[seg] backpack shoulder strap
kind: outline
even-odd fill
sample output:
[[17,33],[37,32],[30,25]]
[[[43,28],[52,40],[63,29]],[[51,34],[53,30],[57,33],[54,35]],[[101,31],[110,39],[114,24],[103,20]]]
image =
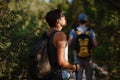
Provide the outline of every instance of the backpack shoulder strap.
[[76,31],[78,31],[76,26],[74,29]]
[[54,36],[55,33],[60,31],[55,30],[53,31],[52,31],[48,37],[49,38],[53,36]]
[[77,36],[82,34],[82,32],[77,29],[77,27],[74,28],[74,29]]
[[47,32],[45,32],[41,35],[40,39],[48,39],[53,36],[56,32],[59,32],[57,31],[52,31],[48,37]]
[[87,30],[85,32],[86,35],[89,35],[91,30],[91,28],[87,28]]

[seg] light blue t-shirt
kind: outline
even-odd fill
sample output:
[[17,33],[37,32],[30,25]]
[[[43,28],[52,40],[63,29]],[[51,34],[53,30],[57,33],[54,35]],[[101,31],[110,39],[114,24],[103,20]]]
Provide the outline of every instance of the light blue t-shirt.
[[[72,29],[68,36],[69,37],[73,36],[71,37],[73,37],[73,41],[75,42],[77,36],[75,31],[76,30]],[[88,28],[89,27],[79,26],[78,25],[77,30],[79,30],[83,33],[85,33],[85,32]],[[90,33],[89,35],[92,40],[95,39],[95,34],[93,30],[91,28]]]
[[[69,38],[72,37],[73,37],[73,43],[75,43],[77,35],[76,34],[75,30],[73,29],[72,29],[68,36]],[[79,30],[83,33],[85,33],[88,28],[89,27],[79,26],[78,25],[77,30]],[[74,63],[79,63],[80,61],[78,57],[77,56],[76,51],[74,51]],[[89,35],[92,40],[96,38],[95,35],[94,31],[93,31],[91,28],[90,33]]]

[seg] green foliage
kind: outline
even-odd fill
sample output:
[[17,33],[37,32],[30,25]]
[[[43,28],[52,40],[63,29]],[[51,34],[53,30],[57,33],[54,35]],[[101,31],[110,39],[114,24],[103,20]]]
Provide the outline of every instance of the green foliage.
[[60,9],[65,8],[66,5],[64,1],[64,7],[60,6],[62,5],[62,1],[57,3],[54,5],[53,6],[54,2],[47,3],[43,0],[34,0],[36,1],[31,0],[27,1],[21,0],[13,0],[9,1],[5,0],[0,0],[0,10],[1,8],[0,15],[1,19],[0,26],[0,63],[0,79],[3,80],[27,80],[28,70],[28,56],[30,52],[30,50],[35,41],[40,37],[41,33],[45,31],[49,28],[47,24],[44,19],[44,17],[47,11],[51,9],[56,8],[56,6],[62,8]]
[[[70,31],[77,23],[78,14],[84,12],[88,15],[89,21],[89,26],[93,28],[95,30],[99,46],[94,50],[94,60],[100,65],[106,65],[108,68],[110,75],[111,79],[109,80],[119,80],[120,78],[119,74],[120,72],[119,68],[120,66],[120,5],[119,7],[120,0],[113,1],[111,0],[106,0],[108,1],[102,0],[75,0],[70,4],[68,4],[67,0],[50,0],[50,2],[45,2],[45,0],[0,0],[0,79],[3,80],[27,80],[28,70],[28,57],[30,49],[32,45],[40,36],[42,32],[48,30],[48,26],[44,19],[46,12],[52,9],[57,8],[61,8],[64,12],[65,13],[68,25],[66,26],[68,27],[63,30],[67,33],[71,32]],[[69,54],[71,62],[73,62],[73,55]],[[71,51],[68,53],[72,53]]]
[[[119,60],[120,54],[120,21],[120,6],[117,4],[120,2],[119,0],[115,1],[110,0],[104,1],[106,0],[73,0],[73,2],[70,7],[68,11],[67,17],[69,22],[68,23],[69,28],[67,28],[69,33],[72,27],[76,26],[79,13],[83,13],[83,12],[87,14],[88,16],[89,21],[89,25],[87,25],[91,27],[95,30],[98,42],[98,46],[94,51],[94,55],[93,53],[94,60],[98,63],[96,64],[103,66],[101,65],[106,65],[108,68],[110,75],[111,79],[110,80],[119,80],[120,78],[120,77],[118,77],[120,70],[117,68],[120,67],[120,58]],[[114,79],[113,78],[114,76]]]

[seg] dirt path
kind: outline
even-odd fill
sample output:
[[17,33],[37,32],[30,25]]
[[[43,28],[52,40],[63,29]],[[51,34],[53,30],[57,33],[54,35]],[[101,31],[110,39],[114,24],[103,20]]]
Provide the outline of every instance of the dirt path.
[[[75,72],[73,74],[72,72],[69,80],[75,80]],[[81,80],[86,80],[85,71],[83,73],[83,79]],[[93,75],[93,80],[97,80],[95,78],[95,71]]]

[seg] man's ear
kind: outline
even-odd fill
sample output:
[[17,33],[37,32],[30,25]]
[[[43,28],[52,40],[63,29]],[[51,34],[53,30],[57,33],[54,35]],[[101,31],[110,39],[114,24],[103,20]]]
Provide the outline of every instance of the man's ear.
[[56,23],[58,24],[59,23],[59,19],[57,19]]

